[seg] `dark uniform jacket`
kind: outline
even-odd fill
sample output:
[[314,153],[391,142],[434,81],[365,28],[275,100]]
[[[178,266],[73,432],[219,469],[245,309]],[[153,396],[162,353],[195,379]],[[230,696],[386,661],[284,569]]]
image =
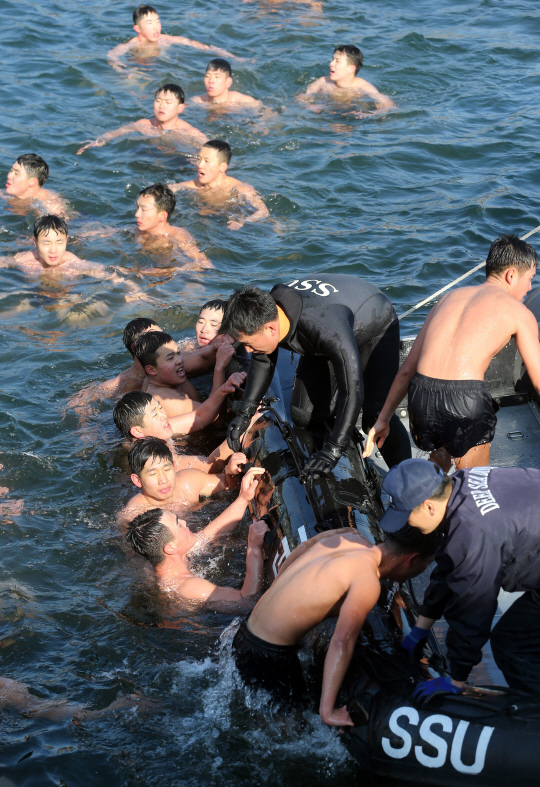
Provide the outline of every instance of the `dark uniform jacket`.
[[[332,363],[338,390],[335,427],[330,438],[335,444],[344,447],[356,422],[363,403],[362,371],[359,350],[386,327],[396,316],[390,300],[374,285],[353,275],[339,274],[315,274],[274,286],[270,293],[290,321],[290,330],[278,346],[305,356],[324,356]],[[253,354],[249,369],[243,401],[260,402],[271,382],[277,361],[278,349],[271,354]]]
[[447,644],[451,676],[456,680],[465,681],[472,667],[482,661],[481,649],[489,638],[492,621],[497,609],[497,596],[501,588],[507,591],[526,591],[540,588],[540,471],[528,468],[488,468],[458,471],[453,477],[453,490],[448,502],[443,525],[447,531],[444,545],[436,556],[436,565],[420,611],[423,616],[437,619],[444,615],[449,625]]

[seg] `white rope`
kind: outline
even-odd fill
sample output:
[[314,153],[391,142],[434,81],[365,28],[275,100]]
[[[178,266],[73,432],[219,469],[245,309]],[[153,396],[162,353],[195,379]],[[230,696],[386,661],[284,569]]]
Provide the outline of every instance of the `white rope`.
[[[398,320],[400,320],[407,316],[422,306],[428,303],[455,285],[479,270],[487,264],[484,261],[436,292],[434,294],[418,303],[418,304],[399,316]],[[525,240],[535,233],[540,230],[540,225],[522,237],[521,240]]]

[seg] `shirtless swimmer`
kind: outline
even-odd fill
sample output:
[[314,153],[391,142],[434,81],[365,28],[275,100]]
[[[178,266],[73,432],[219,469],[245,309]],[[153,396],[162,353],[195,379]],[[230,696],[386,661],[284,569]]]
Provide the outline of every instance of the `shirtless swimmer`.
[[351,659],[357,638],[367,616],[378,600],[380,593],[380,580],[387,578],[400,582],[422,573],[432,560],[441,538],[438,534],[428,537],[414,532],[401,542],[396,535],[373,547],[356,530],[345,528],[338,531],[323,532],[297,547],[284,563],[275,581],[258,602],[247,621],[242,623],[233,641],[233,653],[240,675],[248,685],[265,688],[282,707],[304,702],[306,687],[297,653],[303,637],[326,618],[338,617],[325,660],[320,711],[321,719],[330,726],[354,726],[346,707],[335,708],[337,696]]

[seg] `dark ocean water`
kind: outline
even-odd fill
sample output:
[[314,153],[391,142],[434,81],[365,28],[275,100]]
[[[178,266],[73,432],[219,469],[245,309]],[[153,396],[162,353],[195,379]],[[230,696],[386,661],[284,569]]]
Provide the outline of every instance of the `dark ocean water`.
[[[187,611],[174,629],[158,628],[158,602],[139,561],[126,557],[114,525],[114,514],[131,493],[111,415],[113,401],[98,402],[83,419],[66,404],[87,383],[107,379],[130,363],[120,339],[125,323],[135,316],[150,315],[178,338],[190,336],[200,304],[251,280],[268,287],[285,276],[332,271],[358,274],[381,286],[401,312],[485,258],[490,242],[503,231],[525,233],[540,223],[539,166],[537,157],[540,11],[535,2],[400,2],[323,0],[322,13],[302,3],[244,2],[217,5],[201,0],[158,5],[164,31],[220,46],[249,59],[235,66],[236,87],[261,99],[274,113],[266,119],[250,113],[213,116],[203,108],[188,108],[183,117],[214,138],[226,138],[233,147],[232,174],[256,186],[271,211],[270,221],[229,231],[226,214],[202,215],[192,197],[180,194],[173,222],[189,229],[216,269],[162,278],[141,278],[140,268],[168,263],[167,257],[143,253],[132,237],[134,202],[142,186],[191,178],[193,147],[133,136],[75,155],[80,144],[126,122],[152,115],[153,92],[163,82],[180,82],[189,96],[203,91],[202,74],[211,54],[176,45],[148,62],[125,61],[138,71],[130,80],[107,65],[106,51],[130,36],[131,3],[11,2],[2,1],[2,52],[0,166],[2,180],[19,153],[39,152],[52,169],[47,186],[63,195],[77,214],[70,223],[71,249],[80,256],[107,265],[120,265],[156,299],[156,306],[126,304],[124,288],[83,279],[63,289],[28,279],[19,271],[0,269],[0,338],[3,380],[0,393],[0,485],[9,489],[1,500],[24,501],[23,513],[0,512],[0,675],[30,684],[39,695],[104,707],[121,691],[138,690],[162,702],[158,712],[145,718],[132,712],[77,726],[26,719],[1,711],[0,786],[187,785],[367,785],[335,736],[312,715],[302,728],[271,721],[255,701],[235,691],[228,670],[218,662],[218,638],[231,616]],[[360,44],[366,63],[361,75],[393,98],[398,109],[382,118],[360,121],[339,105],[314,114],[294,98],[312,79],[324,75],[335,43]],[[213,552],[201,567],[206,576],[225,584],[240,579],[244,566],[245,530]],[[28,248],[35,214],[19,215],[0,203],[0,256]],[[416,333],[428,307],[405,321],[404,334]],[[206,505],[193,522],[206,523],[225,503]],[[120,230],[106,238],[80,236],[103,226]]]

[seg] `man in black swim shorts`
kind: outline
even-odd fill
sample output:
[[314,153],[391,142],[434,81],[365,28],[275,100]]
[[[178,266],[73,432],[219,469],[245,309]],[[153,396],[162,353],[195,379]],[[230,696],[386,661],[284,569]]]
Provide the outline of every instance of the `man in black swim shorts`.
[[536,273],[537,255],[533,247],[516,236],[502,235],[491,244],[486,263],[486,282],[480,286],[459,288],[444,296],[430,312],[405,361],[397,374],[378,419],[368,436],[364,456],[369,456],[375,444],[381,447],[390,431],[389,419],[408,391],[411,433],[417,446],[432,453],[430,458],[448,472],[453,457],[457,469],[489,465],[490,445],[495,433],[497,406],[485,388],[484,375],[493,357],[514,337],[520,353],[536,391],[540,394],[540,348],[537,319],[522,302]]
[[[330,435],[321,449],[306,462],[303,472],[326,477],[336,464],[350,437],[362,409],[362,427],[366,432],[376,420],[399,366],[399,323],[390,300],[374,285],[353,275],[335,274],[315,274],[276,285],[269,294],[250,284],[236,291],[229,301],[221,329],[253,352],[243,399],[236,418],[229,427],[228,445],[239,451],[240,439],[273,377],[279,347],[301,354],[296,374],[291,401],[291,412],[295,424],[313,429],[320,428],[330,419],[334,419]],[[389,467],[411,456],[407,432],[397,416],[393,416],[391,437],[382,450],[383,457]]]

